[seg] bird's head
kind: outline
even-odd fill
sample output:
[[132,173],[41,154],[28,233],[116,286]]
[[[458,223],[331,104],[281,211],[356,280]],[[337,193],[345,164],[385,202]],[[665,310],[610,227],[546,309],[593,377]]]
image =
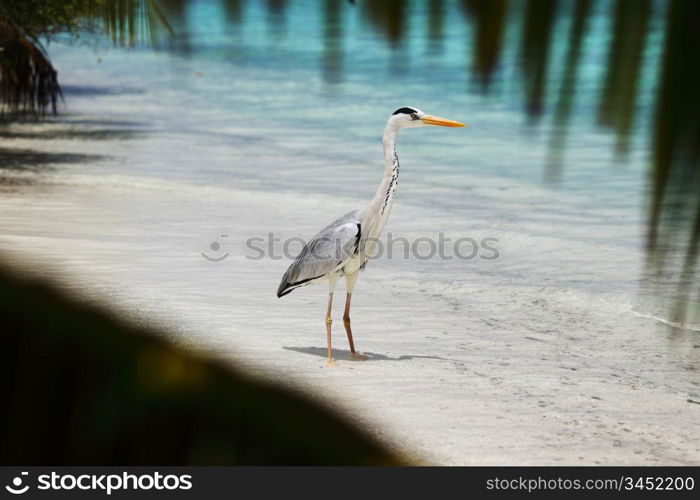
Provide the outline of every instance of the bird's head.
[[389,125],[398,129],[417,127],[428,126],[463,127],[466,126],[465,124],[455,121],[427,114],[414,107],[403,107],[396,110],[389,119]]

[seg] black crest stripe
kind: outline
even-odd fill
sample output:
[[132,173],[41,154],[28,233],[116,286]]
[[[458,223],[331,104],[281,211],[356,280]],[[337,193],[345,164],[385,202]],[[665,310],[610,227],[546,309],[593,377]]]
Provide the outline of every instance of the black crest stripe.
[[392,115],[403,114],[408,114],[415,113],[418,111],[414,109],[408,107],[404,107],[395,111]]

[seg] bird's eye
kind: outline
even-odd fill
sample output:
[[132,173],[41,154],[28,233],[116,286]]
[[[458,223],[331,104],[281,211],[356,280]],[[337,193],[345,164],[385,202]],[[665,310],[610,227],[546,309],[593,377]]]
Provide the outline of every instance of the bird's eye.
[[418,119],[418,115],[415,113],[411,113],[410,116],[412,120],[416,120]]

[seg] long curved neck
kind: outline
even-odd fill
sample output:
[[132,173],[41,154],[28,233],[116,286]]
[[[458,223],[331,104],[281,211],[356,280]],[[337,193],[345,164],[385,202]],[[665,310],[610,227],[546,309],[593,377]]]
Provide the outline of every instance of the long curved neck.
[[368,208],[368,213],[369,235],[373,237],[377,237],[381,231],[389,216],[394,199],[398,183],[399,169],[399,161],[395,149],[396,140],[398,133],[398,129],[391,124],[387,124],[383,136],[384,164],[384,173],[383,178]]

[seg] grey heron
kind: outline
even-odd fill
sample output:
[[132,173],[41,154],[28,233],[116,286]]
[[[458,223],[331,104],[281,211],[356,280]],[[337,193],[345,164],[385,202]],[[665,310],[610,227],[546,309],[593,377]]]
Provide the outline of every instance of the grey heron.
[[383,178],[372,200],[366,208],[354,210],[337,219],[320,231],[307,243],[283,276],[276,295],[281,297],[302,286],[328,281],[329,291],[326,315],[327,363],[333,365],[331,338],[333,292],[340,278],[344,276],[346,283],[346,300],[343,319],[352,359],[365,359],[355,351],[351,329],[350,310],[351,298],[359,273],[372,253],[391,211],[398,182],[399,162],[395,149],[398,134],[402,129],[429,126],[464,127],[462,123],[426,114],[414,107],[401,107],[390,116],[383,134],[384,166]]

